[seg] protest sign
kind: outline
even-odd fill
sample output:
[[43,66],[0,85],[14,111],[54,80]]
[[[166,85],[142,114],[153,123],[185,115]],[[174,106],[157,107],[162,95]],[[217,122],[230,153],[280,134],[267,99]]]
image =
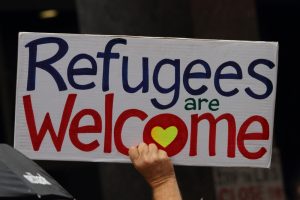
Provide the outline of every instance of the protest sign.
[[250,168],[214,168],[213,171],[214,182],[217,200],[286,200],[283,181],[281,163],[280,159],[280,155],[278,149],[274,149],[272,157],[272,164],[270,169]]
[[15,147],[29,157],[35,159],[117,162],[128,162],[128,148],[141,142],[154,143],[167,152],[175,164],[214,166],[247,166],[270,167],[276,87],[278,43],[272,42],[259,42],[141,37],[94,35],[38,33],[20,33],[19,39],[15,126]]

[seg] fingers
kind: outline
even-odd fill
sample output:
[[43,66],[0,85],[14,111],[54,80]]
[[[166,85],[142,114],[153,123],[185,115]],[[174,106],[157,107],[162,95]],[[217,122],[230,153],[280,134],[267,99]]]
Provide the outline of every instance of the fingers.
[[[149,149],[150,145],[148,148],[148,145],[144,143],[140,143],[137,147],[132,147],[130,148],[128,154],[129,152],[129,156],[132,162],[136,161],[137,160],[142,156],[147,156],[149,152]],[[158,148],[154,145],[155,146],[154,148],[152,143],[151,147],[151,151],[155,151],[155,147],[156,149]]]
[[140,155],[143,156],[147,155],[149,151],[148,146],[148,145],[144,143],[140,143],[138,146],[138,150]]
[[145,157],[150,157],[148,156],[155,157],[165,157],[167,154],[163,151],[158,149],[156,145],[152,143],[148,145],[144,143],[140,143],[137,147],[131,147],[129,150],[129,156],[132,161],[136,160],[140,157],[142,156]]
[[158,156],[160,159],[164,159],[168,158],[168,156],[166,152],[162,150],[158,150]]
[[130,147],[128,154],[129,152],[129,156],[132,162],[133,162],[138,159],[140,155],[139,156],[139,152],[137,148],[138,147]]
[[158,149],[156,145],[152,143],[148,145],[144,143],[140,143],[137,147],[131,147],[129,150],[129,156],[132,162],[135,163],[139,162],[139,160],[150,160],[154,161],[158,159],[167,159],[168,157],[167,153],[165,151]]
[[149,153],[157,153],[158,149],[156,145],[152,143],[149,145]]
[[156,161],[158,158],[158,149],[156,145],[154,144],[150,144],[149,147],[149,159],[153,161]]

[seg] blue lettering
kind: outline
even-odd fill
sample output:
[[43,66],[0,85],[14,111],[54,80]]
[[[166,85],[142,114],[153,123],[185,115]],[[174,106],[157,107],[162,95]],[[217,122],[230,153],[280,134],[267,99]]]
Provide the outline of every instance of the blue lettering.
[[[214,81],[215,87],[219,94],[220,94],[227,97],[232,96],[238,93],[240,91],[236,88],[235,88],[230,91],[225,91],[221,88],[220,83],[220,79],[242,79],[242,71],[240,67],[236,62],[232,61],[228,61],[219,66],[215,74]],[[235,69],[236,73],[234,73],[222,74],[222,70],[227,67],[231,67]]]
[[[63,79],[59,73],[52,65],[53,64],[62,58],[67,53],[68,49],[68,43],[64,40],[62,38],[52,37],[44,37],[46,38],[42,38],[34,40],[25,45],[26,49],[28,46],[29,50],[29,55],[28,74],[27,87],[27,91],[30,91],[35,90],[36,72],[36,68],[38,68],[43,69],[43,70],[48,72],[54,79],[58,87],[59,91],[67,90],[67,87]],[[37,61],[37,47],[40,45],[46,44],[50,44],[52,43],[57,44],[58,46],[58,50],[55,55],[47,59],[41,61]]]
[[266,77],[254,71],[255,67],[261,64],[266,66],[270,69],[272,69],[275,65],[274,63],[269,60],[263,59],[256,59],[249,65],[248,70],[249,75],[258,80],[262,82],[266,87],[266,92],[263,94],[258,94],[254,93],[248,86],[245,90],[246,93],[253,98],[258,99],[264,99],[266,98],[272,93],[273,89],[273,85],[271,81]]
[[[97,64],[93,57],[87,54],[77,54],[70,62],[68,68],[67,74],[69,82],[73,88],[82,90],[89,89],[96,87],[94,82],[90,82],[90,83],[82,85],[75,82],[74,77],[76,75],[96,75],[97,71]],[[78,68],[74,69],[74,67],[79,60],[86,60],[90,62],[91,66],[91,68]]]
[[[160,92],[164,94],[174,91],[174,95],[172,100],[169,104],[165,105],[160,104],[157,100],[156,98],[152,98],[151,101],[154,106],[159,109],[167,109],[175,105],[178,100],[179,96],[180,84],[180,59],[170,60],[172,59],[164,59],[157,63],[157,64],[155,67],[153,74],[153,83],[155,88]],[[175,74],[174,75],[175,81],[174,79],[174,84],[168,88],[164,88],[160,86],[158,79],[159,74],[160,70],[164,65],[170,65],[174,67]]]
[[134,88],[129,86],[128,75],[128,57],[126,56],[123,57],[122,66],[122,74],[123,86],[124,90],[128,92],[129,93],[134,93],[141,89],[142,87],[142,92],[145,93],[147,93],[149,89],[149,68],[148,59],[147,57],[143,57],[143,67],[142,80],[140,84]]
[[[186,90],[186,91],[192,95],[200,95],[207,91],[207,86],[203,85],[200,88],[196,89],[191,88],[191,87],[189,84],[189,80],[193,78],[196,79],[196,78],[203,79],[209,79],[211,76],[211,72],[209,64],[203,60],[197,59],[199,60],[195,60],[190,63],[189,63],[184,72],[183,79],[183,83]],[[205,70],[205,72],[197,72],[191,73],[192,68],[197,64],[199,64],[203,66]]]
[[98,52],[97,55],[98,58],[103,58],[103,69],[102,90],[104,91],[108,91],[109,89],[109,75],[110,63],[110,59],[117,59],[121,56],[120,55],[119,53],[112,53],[111,51],[114,45],[119,44],[127,45],[127,40],[121,38],[117,38],[109,41],[106,45],[104,52]]

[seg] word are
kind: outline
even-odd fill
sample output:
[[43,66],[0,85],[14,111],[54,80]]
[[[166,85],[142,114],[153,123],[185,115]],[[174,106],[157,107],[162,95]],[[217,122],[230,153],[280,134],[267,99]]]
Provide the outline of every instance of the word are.
[[192,98],[187,98],[185,101],[185,110],[201,110],[203,107],[203,105],[208,107],[210,111],[215,111],[219,110],[219,100],[217,99],[208,100],[207,98],[200,98],[196,99]]

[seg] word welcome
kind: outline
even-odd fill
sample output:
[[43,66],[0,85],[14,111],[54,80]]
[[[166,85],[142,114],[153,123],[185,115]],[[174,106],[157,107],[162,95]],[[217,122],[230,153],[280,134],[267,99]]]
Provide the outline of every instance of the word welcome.
[[[103,143],[104,147],[104,153],[111,153],[112,149],[112,135],[114,134],[114,142],[118,151],[124,155],[128,155],[128,147],[125,146],[122,140],[122,129],[127,120],[131,118],[136,118],[142,121],[148,120],[149,116],[145,111],[137,109],[129,109],[121,112],[114,125],[112,123],[112,115],[114,106],[114,94],[109,94],[105,95],[105,109],[104,120],[99,113],[93,109],[82,109],[71,119],[72,112],[77,96],[76,94],[69,94],[65,104],[58,132],[54,129],[50,115],[47,113],[39,131],[36,126],[32,105],[31,96],[29,95],[23,97],[25,114],[30,136],[34,150],[38,151],[47,132],[49,133],[57,152],[61,151],[67,130],[68,124],[70,124],[69,133],[70,140],[75,147],[84,152],[89,152],[99,148],[100,144],[97,139],[89,143],[83,143],[78,136],[81,134],[101,134],[104,121],[105,127],[104,133],[105,135]],[[227,156],[233,159],[236,155],[236,150],[237,146],[241,154],[249,159],[257,159],[262,157],[267,151],[265,147],[260,147],[256,152],[250,152],[245,145],[245,141],[254,140],[269,140],[269,125],[267,121],[264,117],[256,115],[248,117],[240,127],[236,127],[236,119],[231,113],[225,113],[215,118],[211,113],[206,113],[202,114],[193,114],[190,116],[191,126],[189,156],[197,156],[197,141],[198,134],[206,134],[204,133],[198,133],[198,126],[201,121],[208,121],[210,128],[209,133],[209,156],[216,156],[216,132],[217,124],[223,120],[227,122],[228,126]],[[188,132],[186,123],[180,117],[167,113],[154,116],[145,124],[143,134],[144,141],[148,143],[154,142],[166,150],[169,156],[173,156],[179,153],[186,145]],[[261,132],[248,132],[247,129],[254,123],[258,123],[262,129]],[[87,116],[92,117],[94,123],[86,125],[79,125],[81,120]],[[164,131],[166,131],[169,136],[164,135]]]

